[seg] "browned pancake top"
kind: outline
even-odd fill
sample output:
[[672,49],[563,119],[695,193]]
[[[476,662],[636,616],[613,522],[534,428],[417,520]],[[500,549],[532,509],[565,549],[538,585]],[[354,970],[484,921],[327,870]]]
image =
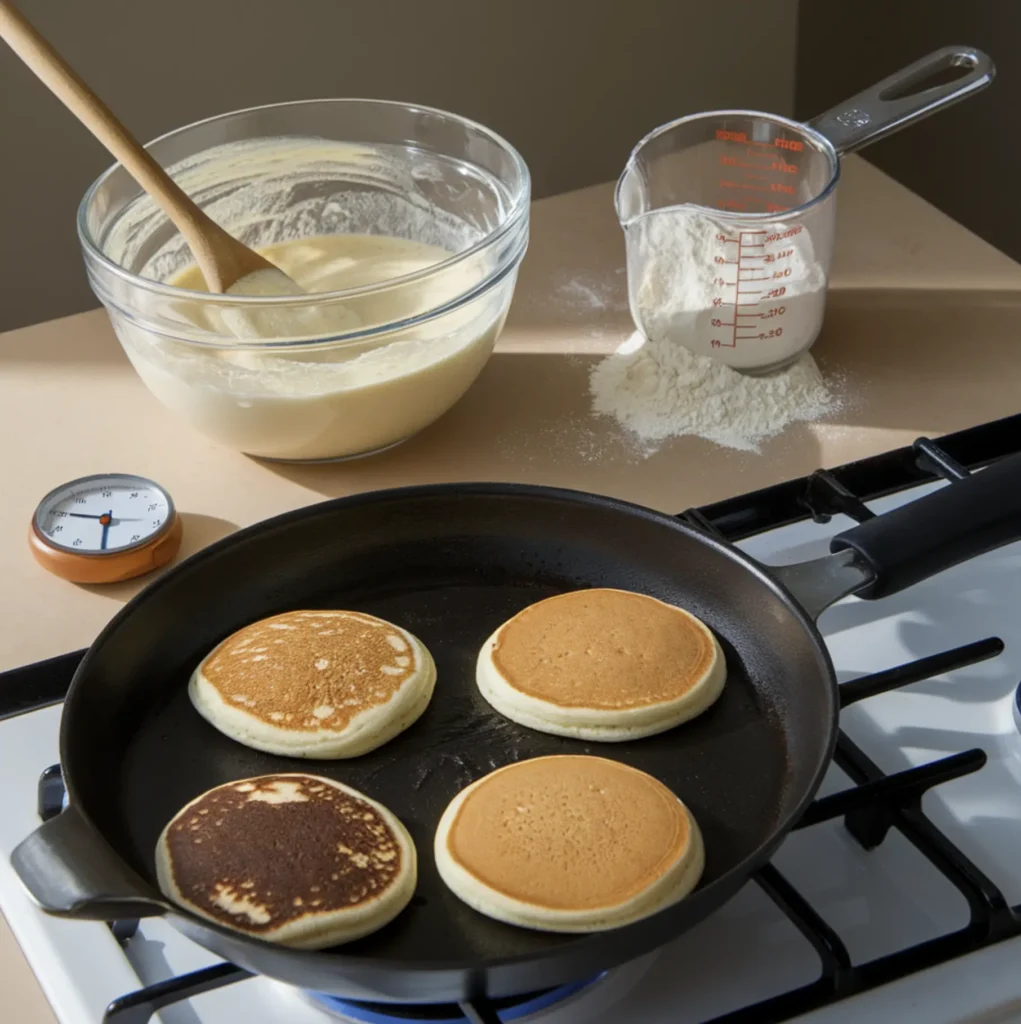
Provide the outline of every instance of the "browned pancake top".
[[313,775],[283,774],[258,777],[216,787],[179,814],[168,828],[167,839],[172,876],[182,898],[227,925],[257,934],[277,929],[289,921],[352,908],[379,897],[401,874],[402,850],[389,825],[370,804]]
[[714,642],[707,628],[681,610],[640,594],[608,589],[590,589],[556,596],[526,608],[501,628],[492,656],[497,670],[510,685],[528,695],[560,706],[618,710],[668,702],[683,697],[707,672],[715,655]]
[[201,674],[218,690],[223,700],[272,725],[296,731],[344,730],[356,714],[389,701],[415,670],[415,654],[405,637],[390,624],[369,615],[346,611],[293,611],[256,622],[238,631],[221,643],[204,661]]
[[618,762],[595,757],[570,755],[536,758],[501,769],[483,780],[466,798],[456,815],[448,837],[448,849],[454,860],[487,886],[515,899],[555,910],[586,910],[616,906],[637,895],[674,865],[687,849],[691,833],[687,814],[675,795],[655,778]]

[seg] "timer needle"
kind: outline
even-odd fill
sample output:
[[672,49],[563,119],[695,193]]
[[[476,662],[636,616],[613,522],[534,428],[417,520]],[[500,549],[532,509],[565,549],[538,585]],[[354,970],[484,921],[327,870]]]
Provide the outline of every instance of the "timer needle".
[[[99,515],[69,512],[65,515],[72,517],[96,519],[101,521],[106,516],[112,516],[112,513],[106,513]],[[138,522],[143,521],[144,517],[117,517],[117,522]],[[111,522],[113,521],[111,517]]]

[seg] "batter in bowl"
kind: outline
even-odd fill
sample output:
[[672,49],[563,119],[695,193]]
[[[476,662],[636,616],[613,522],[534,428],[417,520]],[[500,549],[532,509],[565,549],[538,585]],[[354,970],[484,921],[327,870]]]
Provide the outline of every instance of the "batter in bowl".
[[[383,331],[365,340],[330,343],[329,339],[282,349],[253,337],[250,348],[204,348],[144,335],[144,345],[124,339],[132,363],[149,388],[164,403],[219,440],[254,455],[301,460],[347,457],[385,448],[424,428],[464,393],[488,359],[504,319],[513,278],[495,285],[488,293],[434,319]],[[426,272],[454,254],[438,246],[386,235],[338,234],[291,240],[260,247],[261,252],[311,294],[363,288],[329,310],[340,331],[399,324],[462,296],[483,278],[478,263]],[[177,307],[184,318],[229,337],[239,331],[216,330],[215,317],[223,315],[197,297],[190,302],[186,294],[207,291],[198,267],[192,263],[166,282],[185,291]]]
[[[453,254],[437,246],[397,237],[362,234],[337,234],[291,240],[259,247],[260,253],[282,270],[308,292],[327,292],[344,290],[391,281],[427,268],[449,258]],[[200,292],[209,291],[197,264],[190,264],[167,282],[175,287]],[[382,315],[389,316],[398,311],[390,310]]]

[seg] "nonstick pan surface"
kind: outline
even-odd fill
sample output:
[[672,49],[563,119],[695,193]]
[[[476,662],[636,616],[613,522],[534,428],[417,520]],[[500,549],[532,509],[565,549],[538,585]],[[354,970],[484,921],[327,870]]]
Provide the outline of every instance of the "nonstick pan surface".
[[[604,498],[514,485],[467,485],[391,491],[325,503],[252,527],[185,562],[134,600],[101,635],[78,671],[66,703],[62,731],[62,762],[72,805],[109,844],[114,878],[124,862],[139,876],[122,895],[157,899],[153,855],[159,831],[181,806],[209,788],[241,777],[283,771],[309,771],[341,780],[387,805],[407,825],[419,850],[420,876],[413,904],[382,932],[332,951],[304,953],[250,940],[178,912],[173,918],[188,934],[240,965],[309,988],[362,998],[434,1001],[537,990],[627,961],[676,935],[728,899],[774,848],[811,798],[831,755],[836,729],[837,693],[828,656],[810,618],[757,564],[671,517]],[[462,904],[440,881],[432,856],[433,832],[444,807],[461,788],[495,768],[527,757],[583,752],[618,759],[660,778],[690,806],[704,834],[708,862],[700,886],[689,898],[643,922],[590,936],[545,934],[491,921]],[[713,628],[726,654],[728,679],[719,702],[699,718],[658,736],[615,745],[591,743],[540,734],[501,718],[477,693],[473,672],[480,645],[500,623],[532,602],[566,590],[597,586],[644,592],[689,610]],[[415,632],[435,656],[439,680],[429,709],[409,730],[373,753],[347,761],[284,759],[248,749],[217,732],[193,710],[185,684],[198,661],[227,634],[256,619],[294,608],[346,608],[377,614]]]

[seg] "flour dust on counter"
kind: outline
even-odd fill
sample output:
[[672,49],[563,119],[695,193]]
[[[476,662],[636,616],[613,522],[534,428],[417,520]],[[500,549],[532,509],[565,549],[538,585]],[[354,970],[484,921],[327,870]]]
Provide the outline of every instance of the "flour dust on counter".
[[[612,279],[608,281],[604,275],[576,275],[557,282],[554,293],[556,305],[570,311],[599,312],[623,312],[627,310],[627,300],[623,287],[618,286]],[[625,268],[619,268],[618,275]]]
[[642,442],[646,454],[651,454],[667,439],[683,436],[697,436],[728,448],[756,453],[762,443],[796,422],[817,420],[841,408],[842,400],[828,385],[811,356],[806,354],[788,368],[768,376],[752,377],[695,353],[675,341],[647,339],[637,330],[616,352],[593,366],[589,381],[593,413],[610,416]]
[[631,433],[612,436],[594,426],[592,417],[587,414],[560,417],[547,423],[511,429],[497,438],[496,450],[500,458],[514,464],[541,465],[554,465],[558,467],[576,467],[580,465],[601,465],[612,459],[614,464],[642,462],[650,454],[647,447]]

